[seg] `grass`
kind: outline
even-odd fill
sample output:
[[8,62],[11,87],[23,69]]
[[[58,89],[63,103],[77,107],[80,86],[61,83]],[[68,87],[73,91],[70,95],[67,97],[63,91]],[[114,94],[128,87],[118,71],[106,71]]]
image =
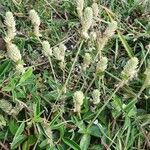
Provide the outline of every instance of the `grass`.
[[[150,2],[147,0],[102,0],[98,1],[99,9],[99,21],[91,26],[89,32],[96,32],[98,35],[103,34],[109,23],[114,20],[118,22],[118,28],[114,35],[110,38],[105,46],[100,45],[102,49],[100,53],[108,58],[108,63],[107,68],[104,73],[96,74],[95,69],[97,64],[99,52],[97,50],[97,42],[90,39],[85,39],[81,37],[82,26],[76,10],[76,5],[75,1],[65,0],[58,1],[38,0],[0,0],[0,75],[0,150],[8,150],[12,149],[25,150],[33,149],[34,150],[100,150],[108,149],[121,150],[146,150],[150,149],[150,90],[149,85],[143,88],[146,77],[144,73],[149,66],[150,50],[150,22],[149,18]],[[6,36],[5,13],[10,10],[15,16],[17,33],[12,42],[17,45],[20,51],[26,69],[25,73],[20,74],[16,71],[15,64],[7,55],[3,40]],[[41,41],[48,40],[53,50],[62,43],[67,47],[65,55],[65,68],[61,68],[57,59],[53,55],[51,58],[43,57]],[[122,80],[121,72],[128,60],[133,57],[137,57],[139,61],[136,76],[126,84],[120,84]],[[30,9],[35,9],[38,13],[41,19],[40,32],[42,35],[39,40],[33,33],[33,27],[28,15]],[[74,93],[80,90],[83,92],[85,97],[79,113],[74,112]],[[85,72],[82,68],[85,53],[89,53],[92,57],[92,62]],[[97,88],[100,92],[100,103],[95,106],[92,102],[92,91]],[[85,8],[92,5],[92,0],[85,0]]]

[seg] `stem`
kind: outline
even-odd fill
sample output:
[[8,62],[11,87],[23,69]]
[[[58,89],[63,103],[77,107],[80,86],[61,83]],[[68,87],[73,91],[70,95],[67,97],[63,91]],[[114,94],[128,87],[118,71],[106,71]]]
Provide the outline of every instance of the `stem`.
[[59,94],[57,98],[55,103],[56,103],[62,94],[68,83],[72,72],[74,68],[76,62],[79,54],[81,50],[81,48],[83,44],[83,40],[82,40],[79,47],[77,52],[73,63],[69,72],[69,74],[63,86],[63,87],[59,93]]
[[86,95],[92,85],[96,78],[96,74],[93,79],[90,83],[86,91],[85,92]]
[[53,76],[54,78],[56,84],[57,82],[57,81],[53,67],[50,55],[48,58],[51,68]]
[[111,99],[112,99],[114,95],[124,84],[124,82],[122,81],[112,94],[111,94],[107,100],[108,101],[105,101],[104,105],[99,109],[96,115],[89,125],[88,124],[87,131],[89,129],[96,119],[107,105]]
[[145,85],[143,85],[138,93],[136,97],[136,99],[140,97],[140,96],[144,90],[145,89]]
[[74,68],[76,62],[78,58],[78,56],[81,50],[81,48],[83,44],[83,39],[80,44],[79,48],[77,52],[73,63],[68,76],[64,85],[64,87],[67,86],[68,83],[72,72]]

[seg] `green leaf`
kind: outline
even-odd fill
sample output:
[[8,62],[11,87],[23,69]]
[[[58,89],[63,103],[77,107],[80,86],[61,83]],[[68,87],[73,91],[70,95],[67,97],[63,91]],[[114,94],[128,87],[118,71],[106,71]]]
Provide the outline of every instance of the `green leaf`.
[[19,127],[15,134],[15,135],[11,144],[11,148],[14,149],[27,138],[26,137],[25,135],[21,135],[24,130],[25,126],[25,124],[26,123],[22,122]]
[[25,123],[23,122],[22,122],[19,127],[14,137],[15,138],[22,134],[22,132],[23,132],[25,127]]
[[101,137],[101,133],[99,127],[96,125],[91,126],[88,130],[88,133],[93,136],[97,137]]
[[39,145],[39,147],[43,149],[44,148],[46,147],[48,143],[48,139],[46,139],[42,141]]
[[16,131],[17,133],[18,126],[17,122],[16,122],[13,120],[12,119],[9,123],[9,129],[12,134],[15,135]]
[[118,36],[120,39],[122,43],[130,58],[134,56],[133,52],[131,48],[128,44],[123,35],[118,31]]
[[17,136],[14,140],[13,138],[13,142],[11,144],[11,149],[14,149],[18,147],[26,138],[26,136],[24,135],[21,135]]
[[37,98],[37,103],[35,104],[33,104],[34,116],[35,121],[38,121],[40,118],[41,113],[40,110],[40,100],[41,99]]
[[147,35],[148,33],[150,36],[150,22],[149,22],[146,28]]
[[115,97],[114,95],[113,100],[111,103],[113,107],[112,114],[114,118],[117,118],[121,113],[123,103],[122,102],[120,98],[116,96]]
[[88,134],[84,134],[81,139],[80,144],[80,146],[81,150],[87,150],[90,144],[91,136]]
[[83,150],[81,149],[80,149],[79,145],[75,142],[72,140],[68,138],[62,138],[62,139],[64,142],[66,144],[71,148],[74,150]]
[[33,69],[31,68],[29,68],[22,76],[19,82],[19,84],[23,83],[24,82],[30,78],[33,72]]
[[7,61],[3,62],[0,66],[0,76],[7,72],[10,68],[11,64],[10,61]]
[[129,104],[125,105],[124,106],[124,110],[128,115],[129,117],[134,116],[137,112],[136,106],[135,105],[137,101],[136,100],[132,100]]
[[28,141],[25,141],[22,146],[22,150],[29,150],[29,148]]

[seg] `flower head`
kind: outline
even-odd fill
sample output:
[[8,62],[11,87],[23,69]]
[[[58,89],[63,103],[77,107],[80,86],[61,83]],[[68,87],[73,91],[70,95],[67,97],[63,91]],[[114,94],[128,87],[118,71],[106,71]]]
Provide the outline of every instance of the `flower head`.
[[82,104],[83,104],[84,96],[83,92],[81,91],[76,91],[74,94],[74,98],[73,96],[74,102],[74,112],[80,113]]
[[85,55],[83,61],[83,67],[84,71],[88,66],[89,68],[90,63],[91,65],[92,58],[90,54],[89,53],[85,53]]
[[99,73],[101,74],[102,73],[106,70],[108,64],[108,60],[107,57],[101,57],[101,58],[97,65],[96,69],[96,73],[100,74]]
[[95,1],[92,5],[93,12],[93,16],[96,18],[98,17],[99,12],[99,8],[97,3]]
[[37,12],[33,9],[29,11],[29,17],[33,25],[38,26],[39,26],[41,22],[40,21],[40,17],[39,17]]
[[43,50],[43,54],[47,57],[52,56],[52,48],[51,50],[50,45],[48,41],[43,41],[42,44]]
[[123,79],[129,81],[127,80],[132,80],[133,78],[136,74],[139,61],[138,61],[137,57],[132,57],[126,64],[124,67],[123,71],[121,72]]
[[64,62],[65,53],[66,49],[66,46],[64,44],[60,44],[59,47],[56,47],[53,49],[53,53],[56,59],[60,61]]
[[15,20],[13,16],[12,12],[7,12],[6,11],[5,22],[7,29],[7,35],[5,39],[6,39],[6,42],[10,42],[13,38],[14,40],[14,38],[16,34],[16,26],[15,28],[16,25]]
[[10,43],[7,47],[7,53],[9,58],[16,63],[22,59],[20,52],[17,46],[16,45],[11,43],[11,45]]
[[76,0],[77,10],[78,16],[81,20],[82,19],[83,13],[84,4],[84,0]]
[[113,22],[109,23],[109,25],[105,31],[104,34],[106,37],[111,38],[114,34],[117,29],[118,25],[117,27],[117,22],[115,21],[111,21]]
[[41,35],[39,30],[40,22],[41,24],[40,18],[37,13],[34,9],[33,9],[29,11],[29,17],[34,27],[34,33],[36,37],[40,37]]
[[88,35],[88,31],[90,28],[93,22],[93,12],[91,7],[86,7],[88,8],[85,8],[82,21],[82,34],[84,38],[88,38],[89,36]]
[[100,93],[98,89],[94,89],[96,90],[93,90],[92,95],[93,100],[93,104],[95,104],[95,105],[99,103],[100,101]]

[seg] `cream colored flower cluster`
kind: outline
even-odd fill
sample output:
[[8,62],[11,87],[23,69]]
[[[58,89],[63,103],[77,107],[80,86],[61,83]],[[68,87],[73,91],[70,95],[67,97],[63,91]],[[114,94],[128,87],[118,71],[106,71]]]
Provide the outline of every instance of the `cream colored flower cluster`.
[[85,3],[84,0],[76,0],[77,10],[78,17],[80,18],[81,26],[82,24],[82,29],[81,34],[83,38],[88,39],[90,37],[88,32],[94,22],[93,22],[95,18],[97,18],[99,14],[99,8],[97,3],[95,2],[94,1],[91,7],[88,7],[84,8]]
[[137,72],[138,64],[139,62],[137,58],[135,57],[133,57],[129,60],[128,61],[124,67],[123,71],[121,72],[122,76],[122,80],[124,80],[125,82],[129,82],[128,81],[133,79],[135,76]]
[[[83,105],[85,97],[82,91],[76,91],[74,94],[73,98],[74,102],[74,112],[78,113],[79,115],[81,111],[81,106]],[[92,102],[94,105],[98,105],[100,102],[100,91],[98,89],[94,89],[92,92]]]
[[7,50],[8,57],[16,64],[16,71],[22,73],[26,72],[25,71],[25,69],[22,62],[22,57],[18,48],[15,44],[12,43],[14,42],[12,42],[15,37],[16,33],[16,29],[15,25],[16,25],[14,17],[12,13],[13,12],[6,12],[5,20],[5,24],[7,29],[6,37],[5,38]]

